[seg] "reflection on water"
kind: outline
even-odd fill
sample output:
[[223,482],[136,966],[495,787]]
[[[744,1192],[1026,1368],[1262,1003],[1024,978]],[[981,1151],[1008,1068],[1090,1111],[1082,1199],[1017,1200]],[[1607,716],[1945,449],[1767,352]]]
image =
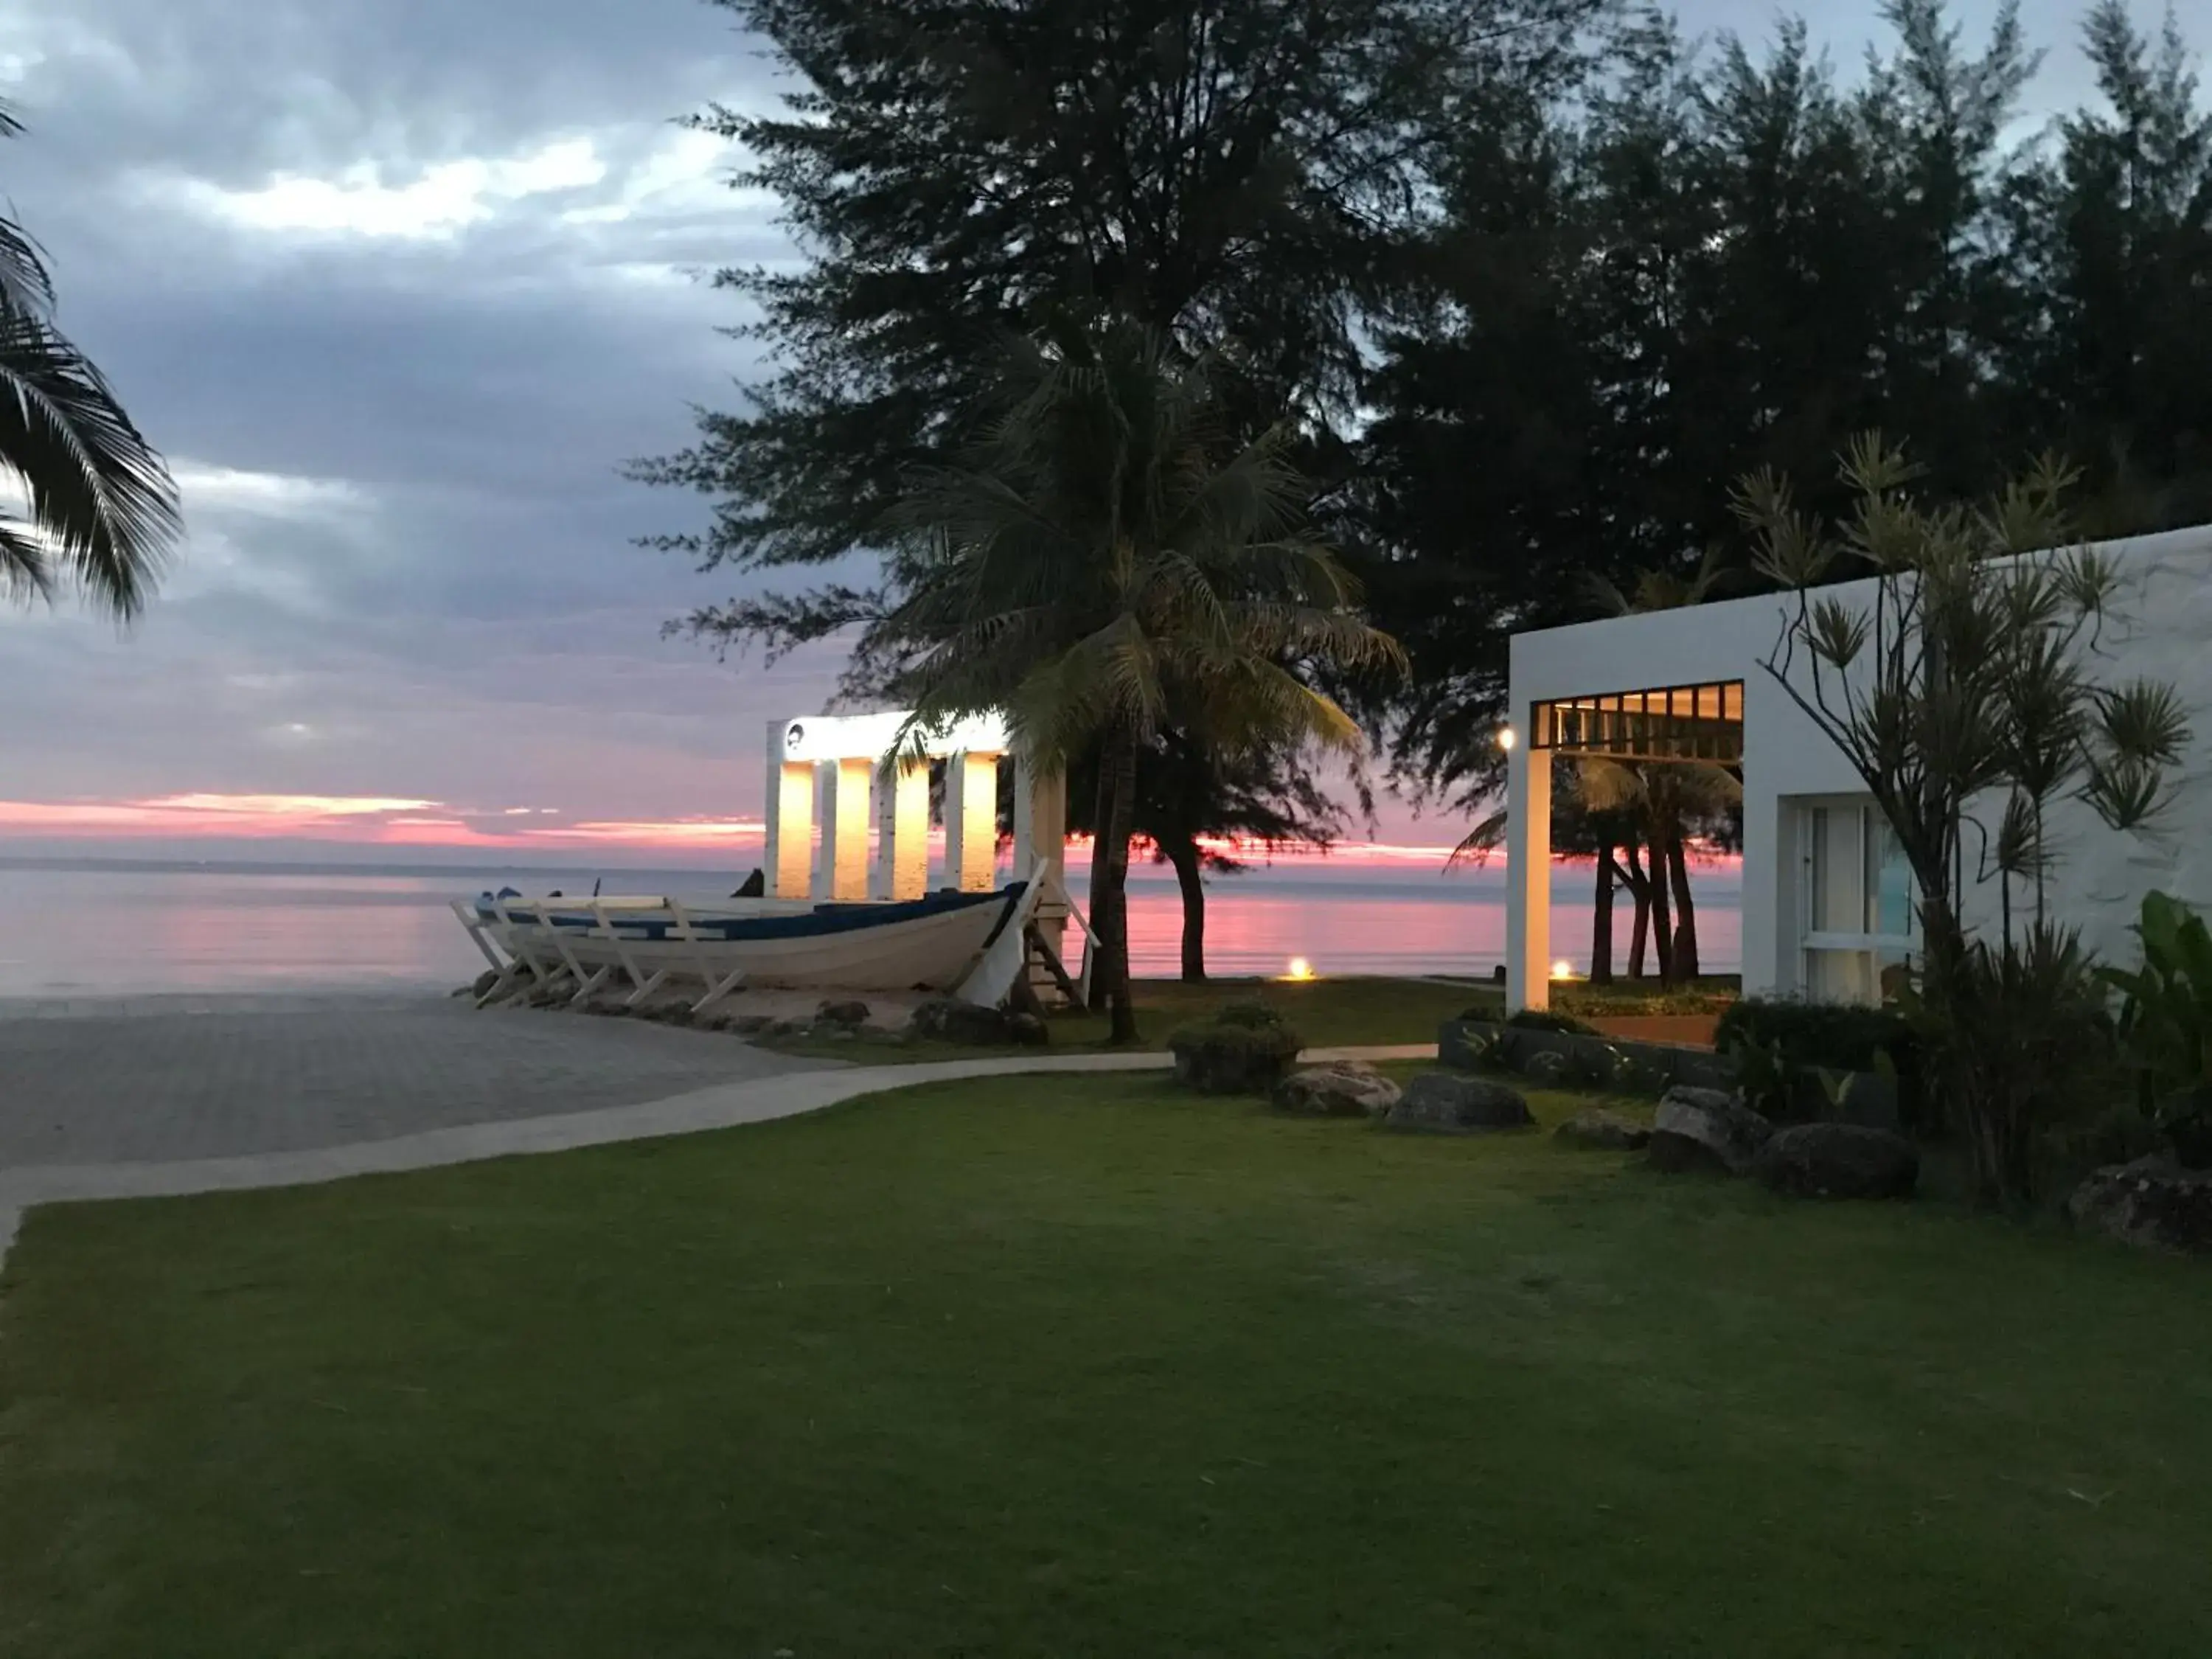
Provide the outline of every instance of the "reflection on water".
[[[474,975],[483,963],[447,908],[449,900],[508,884],[527,891],[588,892],[592,877],[485,869],[434,873],[325,871],[0,867],[0,995],[104,994],[253,990],[352,984],[450,987]],[[1306,957],[1321,975],[1443,972],[1486,975],[1502,957],[1504,935],[1502,873],[1494,869],[1444,876],[1323,864],[1222,878],[1209,884],[1206,964],[1215,975],[1281,974],[1292,956]],[[1133,966],[1143,975],[1172,975],[1180,969],[1181,903],[1173,880],[1146,868],[1133,872],[1131,919]],[[1714,971],[1733,971],[1740,957],[1734,872],[1699,872],[1700,933],[1705,963]],[[1554,886],[1553,955],[1586,963],[1589,927],[1589,872],[1562,868]],[[609,872],[607,891],[704,893],[727,890],[701,872]],[[1626,951],[1628,911],[1616,916],[1620,950]],[[1083,872],[1070,872],[1079,903]]]

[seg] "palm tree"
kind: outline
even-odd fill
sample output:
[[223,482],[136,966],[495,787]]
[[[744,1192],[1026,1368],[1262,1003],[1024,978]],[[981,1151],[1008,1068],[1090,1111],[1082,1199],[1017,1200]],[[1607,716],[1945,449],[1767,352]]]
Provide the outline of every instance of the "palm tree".
[[[1636,905],[1627,972],[1632,978],[1642,978],[1649,946],[1663,984],[1696,977],[1701,968],[1686,854],[1689,827],[1699,819],[1716,828],[1741,796],[1741,778],[1725,767],[1706,763],[1617,761],[1597,756],[1580,756],[1565,776],[1552,823],[1554,850],[1590,854],[1595,863],[1591,963],[1591,980],[1606,983],[1613,978],[1612,921],[1615,893],[1626,888]],[[1725,582],[1717,550],[1709,550],[1694,572],[1645,571],[1628,594],[1599,575],[1585,581],[1590,597],[1607,614],[1626,616],[1701,604]],[[1485,859],[1504,843],[1508,822],[1502,808],[1475,823],[1448,857],[1446,869]]]
[[[173,484],[162,461],[134,426],[98,369],[52,325],[55,290],[38,246],[13,219],[0,214],[0,477],[13,480],[28,507],[27,520],[0,511],[0,578],[19,599],[50,599],[65,581],[98,607],[126,620],[141,610],[181,527]],[[21,124],[0,106],[0,137],[17,135]]]
[[1234,442],[1206,363],[1179,362],[1151,331],[1119,322],[1093,331],[1065,325],[1012,350],[999,401],[964,465],[918,472],[893,517],[904,556],[894,567],[901,592],[884,629],[910,653],[896,687],[919,727],[991,708],[1004,710],[1015,741],[1042,771],[1060,770],[1094,744],[1100,761],[1089,902],[1101,946],[1094,979],[1111,1009],[1114,1040],[1136,1036],[1127,961],[1126,888],[1139,751],[1166,731],[1200,734],[1224,749],[1304,741],[1353,750],[1360,741],[1353,720],[1301,676],[1317,663],[1350,669],[1401,660],[1397,646],[1358,615],[1356,585],[1304,523],[1305,485],[1285,459],[1290,434],[1273,430],[1248,445]]
[[[1628,841],[1620,874],[1638,902],[1630,963],[1631,977],[1641,976],[1648,930],[1663,983],[1696,978],[1701,967],[1686,854],[1688,821],[1723,816],[1741,796],[1741,781],[1724,768],[1706,763],[1599,762],[1584,763],[1585,783],[1595,805],[1635,805],[1649,854],[1648,867],[1640,863],[1634,839]],[[1693,573],[1656,569],[1643,573],[1627,594],[1600,575],[1589,579],[1589,590],[1607,613],[1619,617],[1704,604],[1725,580],[1717,549],[1709,548]],[[1613,857],[1609,848],[1601,860],[1601,882]]]
[[1742,797],[1741,779],[1726,767],[1706,762],[1628,762],[1583,756],[1577,763],[1576,795],[1593,822],[1605,826],[1601,836],[1597,927],[1604,928],[1609,970],[1611,896],[1615,884],[1628,888],[1636,906],[1628,967],[1631,978],[1642,977],[1648,939],[1663,984],[1694,979],[1700,972],[1694,906],[1686,872],[1687,830],[1694,822],[1721,817]]

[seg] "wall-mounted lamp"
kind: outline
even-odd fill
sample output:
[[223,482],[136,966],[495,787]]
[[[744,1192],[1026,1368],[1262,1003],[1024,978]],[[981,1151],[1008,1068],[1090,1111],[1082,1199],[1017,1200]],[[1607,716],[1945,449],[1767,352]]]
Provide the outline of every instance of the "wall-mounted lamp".
[[1498,729],[1496,738],[1498,745],[1502,750],[1511,751],[1517,743],[1517,735],[1510,726],[1504,726]]

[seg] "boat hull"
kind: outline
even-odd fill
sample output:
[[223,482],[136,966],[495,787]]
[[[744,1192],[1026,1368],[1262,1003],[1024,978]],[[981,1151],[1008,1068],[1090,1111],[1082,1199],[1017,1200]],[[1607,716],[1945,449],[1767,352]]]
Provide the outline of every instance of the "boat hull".
[[945,895],[911,903],[747,906],[704,910],[674,902],[648,908],[635,901],[611,901],[586,911],[576,903],[477,902],[475,925],[511,956],[546,966],[559,963],[587,977],[602,969],[619,971],[638,984],[661,975],[738,988],[956,991],[1018,911],[1024,890],[1018,885],[989,895]]

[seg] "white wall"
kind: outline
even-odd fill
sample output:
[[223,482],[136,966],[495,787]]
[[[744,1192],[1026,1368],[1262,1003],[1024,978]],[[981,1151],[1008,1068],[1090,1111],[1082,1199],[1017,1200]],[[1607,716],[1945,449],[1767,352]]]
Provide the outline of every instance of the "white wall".
[[[1785,805],[1791,797],[1863,793],[1863,785],[1837,749],[1761,665],[1773,655],[1784,624],[1786,599],[1771,595],[1515,635],[1510,646],[1510,705],[1514,728],[1526,740],[1532,704],[1544,700],[1741,678],[1745,688],[1745,837],[1742,917],[1743,976],[1747,992],[1795,989],[1796,849],[1785,844]],[[2128,931],[2143,893],[2154,886],[2212,912],[2212,526],[2106,544],[2122,560],[2130,584],[2101,641],[2100,672],[2113,680],[2148,677],[2172,683],[2191,710],[2195,732],[2173,805],[2157,831],[2147,836],[2110,832],[2087,807],[2069,802],[2049,820],[2058,862],[2051,886],[2053,918],[2078,928],[2098,953],[2123,960],[2133,952]],[[1542,1006],[1545,963],[1509,962],[1509,993],[1517,1006]],[[1517,878],[1509,882],[1509,939],[1541,933],[1513,914],[1547,886]],[[1994,918],[1998,903],[1993,884],[1968,896],[1969,921]],[[1823,592],[1870,603],[1875,585],[1864,580]],[[1509,789],[1509,813],[1523,805]]]

